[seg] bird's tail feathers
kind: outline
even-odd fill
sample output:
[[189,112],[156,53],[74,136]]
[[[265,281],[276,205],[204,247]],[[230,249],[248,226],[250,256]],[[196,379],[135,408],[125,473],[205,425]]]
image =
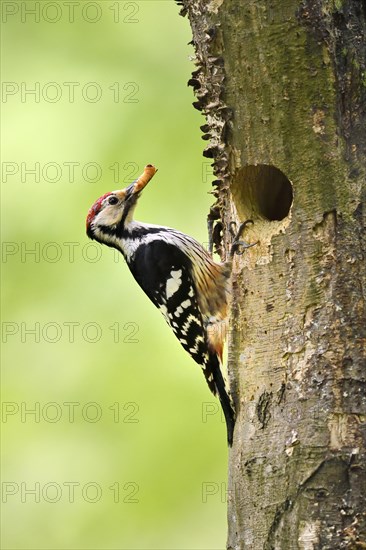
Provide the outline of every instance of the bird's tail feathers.
[[210,369],[215,387],[213,393],[217,395],[220,401],[224,413],[227,430],[227,439],[230,447],[232,446],[235,421],[235,409],[228,385],[223,376],[218,356],[213,353],[210,356]]

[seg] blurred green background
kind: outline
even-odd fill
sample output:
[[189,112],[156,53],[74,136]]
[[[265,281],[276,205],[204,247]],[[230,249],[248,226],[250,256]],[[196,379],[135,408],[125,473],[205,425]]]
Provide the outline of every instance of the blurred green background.
[[160,170],[145,192],[136,211],[138,220],[173,226],[206,243],[206,216],[211,202],[211,167],[201,154],[204,146],[199,128],[205,119],[191,106],[194,96],[186,84],[193,69],[190,26],[172,0],[135,2],[2,2],[2,475],[2,549],[137,549],[141,550],[224,549],[226,534],[226,476],[227,456],[225,426],[217,403],[209,392],[199,368],[182,349],[162,317],[137,286],[122,258],[107,248],[87,240],[84,222],[89,206],[104,192],[124,187],[138,176],[145,164],[154,163]]

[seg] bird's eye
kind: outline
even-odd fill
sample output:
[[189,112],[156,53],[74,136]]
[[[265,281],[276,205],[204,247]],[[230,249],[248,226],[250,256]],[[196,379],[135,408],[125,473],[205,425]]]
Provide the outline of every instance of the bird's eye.
[[117,204],[118,202],[118,198],[115,196],[110,196],[108,199],[108,204],[113,205]]

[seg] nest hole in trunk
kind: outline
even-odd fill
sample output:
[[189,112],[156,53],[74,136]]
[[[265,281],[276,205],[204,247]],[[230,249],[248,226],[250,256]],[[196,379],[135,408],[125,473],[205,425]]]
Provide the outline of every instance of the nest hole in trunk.
[[293,200],[293,188],[291,182],[282,171],[271,165],[248,165],[243,167],[239,170],[232,187],[232,193],[237,210],[241,220],[258,218],[270,221],[280,221],[285,219],[289,214]]

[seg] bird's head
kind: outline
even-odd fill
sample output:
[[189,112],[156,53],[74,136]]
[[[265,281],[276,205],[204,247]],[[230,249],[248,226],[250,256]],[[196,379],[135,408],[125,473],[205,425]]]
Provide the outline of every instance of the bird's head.
[[126,224],[131,221],[134,209],[141,192],[154,175],[157,170],[152,164],[145,166],[143,174],[138,178],[129,186],[121,190],[113,191],[105,194],[96,201],[89,210],[86,221],[86,232],[90,239],[103,240],[101,235],[112,235],[118,233],[119,229],[123,229]]

